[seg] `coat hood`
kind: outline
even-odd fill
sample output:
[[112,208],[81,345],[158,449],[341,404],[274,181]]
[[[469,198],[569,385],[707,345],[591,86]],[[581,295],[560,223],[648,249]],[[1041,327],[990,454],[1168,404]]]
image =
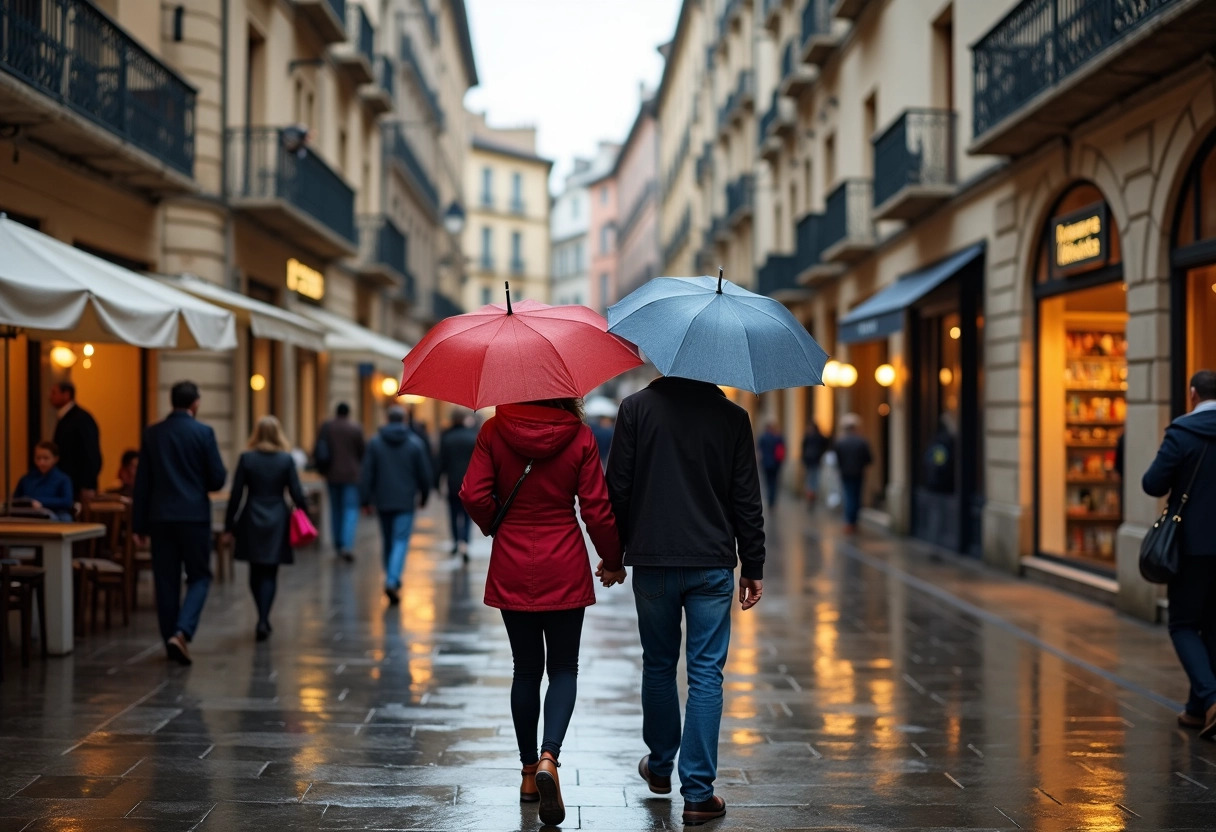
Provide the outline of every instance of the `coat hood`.
[[1194,434],[1207,439],[1216,439],[1216,410],[1205,410],[1198,412],[1192,412],[1179,417],[1172,422],[1171,426]]
[[533,459],[544,459],[555,455],[566,447],[575,437],[583,426],[582,422],[572,413],[552,407],[532,405],[511,404],[497,407],[495,419],[498,430],[509,447],[522,456]]
[[391,445],[398,446],[406,442],[410,434],[410,429],[403,423],[390,423],[383,426],[379,429],[379,435],[385,442]]

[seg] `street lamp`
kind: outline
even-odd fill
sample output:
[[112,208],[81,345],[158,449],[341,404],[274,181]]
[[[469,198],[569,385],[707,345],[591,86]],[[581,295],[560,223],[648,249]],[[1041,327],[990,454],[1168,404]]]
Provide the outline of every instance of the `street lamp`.
[[466,219],[466,215],[464,209],[457,201],[453,201],[446,210],[443,216],[443,224],[448,233],[454,236],[460,235],[464,230]]

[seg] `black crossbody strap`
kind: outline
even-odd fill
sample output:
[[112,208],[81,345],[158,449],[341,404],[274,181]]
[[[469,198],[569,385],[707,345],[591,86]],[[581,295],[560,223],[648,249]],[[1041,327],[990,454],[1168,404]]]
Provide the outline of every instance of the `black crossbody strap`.
[[1175,520],[1180,522],[1182,512],[1189,499],[1189,494],[1192,489],[1207,452],[1210,443],[1205,441],[1203,449],[1192,473],[1192,475],[1186,489],[1182,495],[1180,501],[1178,508],[1175,514]]
[[514,501],[521,486],[533,467],[534,460],[529,460],[521,476],[508,496],[499,509],[489,529],[489,535],[494,536],[501,525],[509,509]]

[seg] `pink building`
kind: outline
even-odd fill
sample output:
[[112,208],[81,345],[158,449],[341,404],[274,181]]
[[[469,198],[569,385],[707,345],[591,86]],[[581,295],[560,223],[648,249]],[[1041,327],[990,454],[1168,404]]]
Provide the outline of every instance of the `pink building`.
[[617,281],[618,255],[618,207],[616,165],[604,175],[586,185],[590,199],[589,224],[587,243],[590,253],[588,306],[603,314],[615,298],[614,294]]

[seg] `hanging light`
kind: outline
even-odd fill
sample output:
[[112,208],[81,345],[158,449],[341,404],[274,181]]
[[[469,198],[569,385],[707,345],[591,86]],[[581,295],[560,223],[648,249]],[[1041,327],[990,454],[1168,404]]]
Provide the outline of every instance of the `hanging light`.
[[250,378],[249,384],[251,389],[256,392],[261,392],[267,387],[267,379],[262,373],[255,373]]
[[380,390],[383,395],[390,398],[396,398],[399,388],[399,384],[394,378],[385,376],[380,383]]
[[73,350],[69,347],[60,345],[52,348],[49,355],[51,362],[56,366],[63,369],[67,369],[73,366],[77,362],[77,357]]
[[82,352],[87,357],[92,357],[95,352],[94,346],[90,343],[84,344]]
[[947,367],[942,367],[939,372],[939,381],[942,386],[947,387],[953,383],[954,377],[953,371]]
[[953,340],[959,340],[961,336],[961,328],[958,326],[953,326],[949,331],[949,337]]
[[890,387],[894,384],[896,377],[896,370],[890,363],[884,363],[876,368],[875,373],[875,379],[880,386],[885,387]]

